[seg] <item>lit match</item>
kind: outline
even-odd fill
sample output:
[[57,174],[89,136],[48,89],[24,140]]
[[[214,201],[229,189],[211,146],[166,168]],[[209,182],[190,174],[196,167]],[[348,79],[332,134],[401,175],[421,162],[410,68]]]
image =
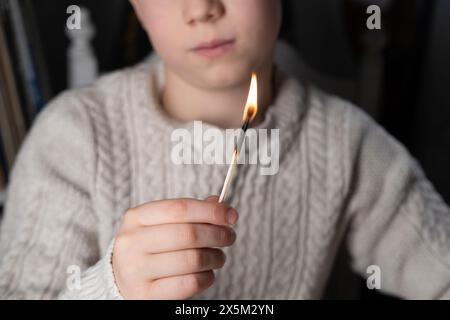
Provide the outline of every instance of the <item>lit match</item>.
[[229,190],[234,179],[237,169],[237,162],[241,149],[244,144],[246,132],[252,122],[256,116],[258,108],[257,105],[258,92],[257,89],[257,77],[255,73],[253,73],[248,97],[246,105],[243,114],[243,123],[242,128],[237,141],[235,144],[232,158],[219,199],[219,203],[225,202],[228,197]]

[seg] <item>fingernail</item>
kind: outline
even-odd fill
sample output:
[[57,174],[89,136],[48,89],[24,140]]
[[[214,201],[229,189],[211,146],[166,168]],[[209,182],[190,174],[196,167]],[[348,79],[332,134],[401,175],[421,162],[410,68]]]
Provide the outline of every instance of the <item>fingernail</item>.
[[230,208],[227,212],[227,219],[228,223],[232,225],[236,223],[238,217],[237,213],[235,209]]
[[236,232],[232,227],[230,231],[231,232],[233,239],[232,243],[233,242],[236,240],[237,236],[237,233]]

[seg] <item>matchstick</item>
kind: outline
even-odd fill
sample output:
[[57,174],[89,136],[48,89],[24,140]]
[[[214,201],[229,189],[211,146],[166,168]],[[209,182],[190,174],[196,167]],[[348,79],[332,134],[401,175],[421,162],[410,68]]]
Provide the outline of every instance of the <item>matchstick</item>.
[[224,183],[219,199],[219,203],[222,203],[226,201],[233,181],[236,175],[237,169],[237,163],[239,155],[244,144],[246,132],[252,122],[256,116],[257,110],[257,77],[255,73],[253,73],[250,88],[249,94],[243,115],[243,124],[237,143],[235,144],[232,158]]

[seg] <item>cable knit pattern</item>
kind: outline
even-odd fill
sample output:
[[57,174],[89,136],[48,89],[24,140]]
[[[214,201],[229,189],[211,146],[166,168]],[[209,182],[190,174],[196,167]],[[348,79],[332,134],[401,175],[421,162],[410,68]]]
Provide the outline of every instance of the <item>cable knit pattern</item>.
[[[214,285],[194,299],[320,299],[331,272],[339,244],[345,241],[350,252],[354,270],[365,276],[368,265],[379,265],[382,273],[382,290],[406,298],[450,298],[450,215],[448,207],[427,179],[420,166],[405,148],[357,107],[277,72],[277,96],[257,129],[279,129],[279,172],[272,176],[260,175],[260,165],[242,165],[229,202],[241,213],[236,227],[237,242],[225,250],[228,262],[217,272]],[[115,235],[127,208],[158,199],[188,197],[202,198],[219,193],[227,170],[227,165],[176,165],[171,160],[173,129],[182,128],[194,133],[194,122],[180,123],[168,117],[159,103],[160,92],[164,85],[164,64],[155,54],[149,61],[105,76],[90,86],[61,94],[39,115],[19,154],[12,172],[0,234],[0,297],[39,299],[123,299],[115,282],[111,261]],[[74,267],[79,269],[79,284],[74,287]],[[203,129],[224,130],[203,122]],[[192,150],[198,154],[202,151],[195,143]],[[267,146],[271,143],[270,131]]]

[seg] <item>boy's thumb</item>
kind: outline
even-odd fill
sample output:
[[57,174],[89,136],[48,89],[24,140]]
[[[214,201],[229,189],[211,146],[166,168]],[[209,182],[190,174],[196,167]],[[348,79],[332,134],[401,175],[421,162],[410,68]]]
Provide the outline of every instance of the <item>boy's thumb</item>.
[[205,201],[210,202],[218,202],[219,198],[219,196],[213,195],[210,196],[205,199]]

